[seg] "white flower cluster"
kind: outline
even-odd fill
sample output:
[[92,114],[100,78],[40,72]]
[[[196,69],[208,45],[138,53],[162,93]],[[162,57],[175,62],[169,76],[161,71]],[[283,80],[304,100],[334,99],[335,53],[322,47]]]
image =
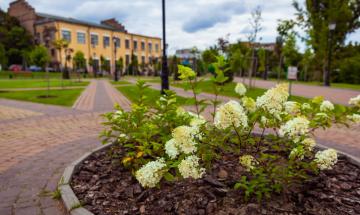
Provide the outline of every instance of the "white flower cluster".
[[238,82],[235,88],[235,91],[238,95],[243,96],[246,94],[247,90],[245,86],[243,85],[245,84],[239,83]]
[[354,114],[347,116],[348,119],[357,124],[360,123],[360,114]]
[[186,126],[179,126],[172,131],[172,136],[174,140],[173,139],[175,145],[180,151],[185,153],[186,154],[192,153],[196,151],[197,150],[196,146],[195,137],[197,135],[198,129],[194,127]]
[[320,106],[320,111],[325,112],[334,110],[334,106],[331,102],[326,100],[325,102],[324,100]]
[[249,97],[246,97],[246,96],[242,98],[241,101],[243,106],[247,111],[251,113],[256,111],[256,104],[255,100]]
[[284,104],[285,110],[287,113],[292,114],[298,114],[296,113],[300,112],[300,106],[297,102],[291,101],[286,101]]
[[206,123],[207,122],[205,118],[203,116],[195,114],[196,113],[189,112],[188,113],[192,118],[190,122],[190,126],[194,127],[198,127]]
[[256,104],[258,108],[262,108],[278,118],[280,117],[279,115],[281,112],[283,108],[283,104],[287,101],[289,95],[288,92],[288,84],[280,84],[276,86],[276,87],[269,90],[263,95],[257,98],[256,103]]
[[165,151],[168,156],[172,159],[175,159],[179,154],[180,153],[177,147],[175,139],[170,139],[172,140],[167,141],[165,145]]
[[359,95],[355,97],[350,99],[349,101],[349,105],[353,105],[360,108],[360,93]]
[[147,187],[151,188],[156,186],[160,181],[163,176],[164,172],[164,169],[166,166],[165,162],[163,158],[157,159],[159,160],[149,162],[142,167],[138,170],[136,171],[135,176],[136,178],[140,183],[143,187]]
[[314,139],[310,138],[305,138],[302,142],[303,145],[306,150],[310,151],[314,150],[313,149],[316,145],[316,141]]
[[326,150],[317,152],[315,156],[315,162],[316,162],[319,169],[321,170],[330,169],[336,164],[338,159],[336,150],[332,149],[328,149]]
[[290,120],[280,127],[280,128],[279,132],[280,136],[286,136],[290,137],[295,138],[295,140],[299,137],[308,133],[309,129],[309,120],[304,117],[297,117],[291,120]]
[[236,101],[233,101],[233,100],[219,107],[215,115],[214,124],[217,128],[224,129],[225,129],[232,126],[239,127],[247,127],[248,125],[248,118],[242,106]]
[[259,164],[258,163],[254,157],[250,155],[244,155],[239,158],[239,160],[240,164],[245,167],[247,171],[249,171],[255,168],[255,165]]
[[181,162],[178,166],[179,171],[183,178],[187,178],[191,177],[195,179],[201,178],[205,173],[205,169],[204,168],[200,168],[199,164],[199,160],[200,160],[197,156],[193,155],[187,157],[183,160]]

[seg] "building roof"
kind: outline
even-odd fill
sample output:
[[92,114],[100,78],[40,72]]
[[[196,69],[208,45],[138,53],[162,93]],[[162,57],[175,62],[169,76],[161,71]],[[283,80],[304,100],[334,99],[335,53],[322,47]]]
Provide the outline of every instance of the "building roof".
[[88,26],[101,28],[115,31],[119,31],[119,30],[114,28],[114,27],[108,25],[90,22],[85,21],[72,18],[68,17],[64,17],[50,14],[37,12],[36,14],[43,19],[40,20],[36,23],[42,23],[52,21],[61,21],[75,24],[84,25]]
[[[37,16],[41,17],[42,19],[39,20],[35,23],[37,24],[41,24],[55,21],[59,21],[76,24],[83,25],[91,27],[95,27],[109,30],[118,32],[122,32],[127,33],[127,31],[121,30],[109,25],[98,23],[90,22],[72,18],[70,17],[64,17],[56,15],[48,14],[46,13],[36,12]],[[151,38],[160,39],[159,37],[155,37],[137,34],[129,33],[130,34],[144,37]]]

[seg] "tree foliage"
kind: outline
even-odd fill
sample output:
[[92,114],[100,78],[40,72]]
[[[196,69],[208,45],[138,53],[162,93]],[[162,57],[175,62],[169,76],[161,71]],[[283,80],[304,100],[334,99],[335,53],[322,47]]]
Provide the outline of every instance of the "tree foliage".
[[40,67],[43,68],[44,71],[48,62],[49,63],[51,59],[48,53],[47,47],[40,45],[34,48],[30,54],[30,58],[32,63],[35,65]]

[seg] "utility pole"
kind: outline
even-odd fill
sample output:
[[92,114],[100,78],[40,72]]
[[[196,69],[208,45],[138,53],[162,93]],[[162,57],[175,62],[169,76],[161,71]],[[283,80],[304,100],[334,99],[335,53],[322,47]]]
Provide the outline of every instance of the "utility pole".
[[162,66],[161,81],[162,79],[161,86],[161,93],[164,94],[165,92],[165,90],[169,90],[169,84],[168,73],[167,56],[166,51],[167,47],[166,42],[166,15],[165,10],[166,6],[165,4],[165,0],[162,0],[162,18],[163,36],[163,51],[162,62]]

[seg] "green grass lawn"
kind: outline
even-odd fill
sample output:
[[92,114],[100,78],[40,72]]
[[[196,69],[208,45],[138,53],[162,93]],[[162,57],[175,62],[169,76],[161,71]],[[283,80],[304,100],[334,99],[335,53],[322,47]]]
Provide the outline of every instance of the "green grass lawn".
[[[43,79],[10,79],[6,80],[0,80],[0,89],[13,88],[43,88],[47,87],[47,80]],[[67,86],[86,86],[90,83],[87,81],[83,81],[79,82],[76,80],[64,80],[62,84],[62,81],[58,79],[50,79],[50,87],[61,87],[62,85],[66,87]]]
[[[231,82],[224,85],[223,90],[220,94],[224,96],[238,98],[238,96],[234,91],[236,84],[235,82]],[[256,99],[257,97],[262,95],[267,90],[265,89],[257,88],[253,88],[247,90],[246,96]],[[211,82],[212,81],[207,80],[205,81],[199,82],[199,87],[201,88],[202,92],[210,93],[214,93],[213,86]],[[308,101],[308,99],[303,97],[295,96],[291,96],[290,100],[296,101],[302,103]],[[185,83],[179,83],[177,84],[172,84],[172,86],[181,88],[185,88],[187,84]]]
[[50,97],[48,98],[41,98],[38,96],[46,96],[48,91],[44,90],[24,91],[12,91],[14,92],[6,91],[0,91],[0,98],[19,100],[32,102],[39,103],[56,105],[67,106],[72,106],[83,90],[84,89],[66,89],[62,90],[50,90],[50,94],[49,92]]
[[[11,76],[11,79],[45,79],[46,77],[46,72],[31,72],[31,75],[21,75],[23,74],[17,75],[13,75],[12,76],[13,72],[7,71],[0,71],[0,79],[10,79]],[[59,72],[49,72],[49,77],[53,79],[53,78],[58,79],[60,79],[62,76],[63,75]]]
[[[136,102],[138,98],[139,92],[138,88],[134,85],[130,85],[132,86],[123,86],[117,87],[118,90],[132,102]],[[149,88],[145,90],[145,94],[147,98],[145,103],[149,105],[154,105],[154,102],[158,100],[160,97],[160,93],[159,91],[154,89]],[[179,96],[177,96],[177,98],[180,104],[183,105],[193,105],[195,100],[186,98]]]

